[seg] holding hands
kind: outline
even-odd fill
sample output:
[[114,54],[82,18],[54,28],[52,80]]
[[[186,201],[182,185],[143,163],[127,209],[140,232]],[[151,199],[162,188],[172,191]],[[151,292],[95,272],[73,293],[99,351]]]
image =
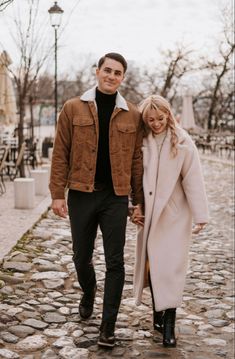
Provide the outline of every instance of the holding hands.
[[196,223],[192,230],[192,234],[198,234],[206,225],[206,223],[198,223],[197,225]]
[[144,217],[142,205],[138,204],[139,205],[134,206],[131,208],[129,213],[130,217],[130,221],[135,224],[137,225],[144,226],[144,221],[145,215]]

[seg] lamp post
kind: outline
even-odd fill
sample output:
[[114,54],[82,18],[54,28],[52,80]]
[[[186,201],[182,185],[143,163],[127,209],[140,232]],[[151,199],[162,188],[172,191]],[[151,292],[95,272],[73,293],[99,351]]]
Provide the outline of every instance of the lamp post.
[[54,97],[55,107],[54,122],[56,128],[57,122],[57,109],[58,105],[57,94],[57,31],[61,23],[61,18],[64,11],[58,6],[57,1],[55,1],[54,4],[48,11],[50,15],[50,19],[51,25],[54,29],[55,36],[54,53],[55,64],[54,83]]

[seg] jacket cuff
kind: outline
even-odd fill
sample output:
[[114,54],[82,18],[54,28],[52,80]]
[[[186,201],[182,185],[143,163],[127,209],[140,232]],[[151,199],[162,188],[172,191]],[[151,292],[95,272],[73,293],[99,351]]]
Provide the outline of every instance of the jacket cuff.
[[132,203],[133,205],[137,205],[139,204],[143,206],[144,204],[144,196],[142,195],[138,195],[132,198]]
[[52,200],[61,199],[65,199],[65,191],[63,190],[58,191],[60,190],[51,192],[51,196]]

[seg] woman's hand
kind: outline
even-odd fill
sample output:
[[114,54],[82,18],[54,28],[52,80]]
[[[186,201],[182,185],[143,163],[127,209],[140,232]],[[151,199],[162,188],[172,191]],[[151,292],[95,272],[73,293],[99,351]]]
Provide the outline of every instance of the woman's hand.
[[192,234],[198,234],[206,225],[206,223],[197,223],[199,224],[195,224],[194,228],[192,230]]
[[137,225],[144,226],[144,220],[145,216],[143,214],[143,210],[141,205],[137,205],[133,207],[133,211],[131,216],[130,219],[132,222],[133,223]]

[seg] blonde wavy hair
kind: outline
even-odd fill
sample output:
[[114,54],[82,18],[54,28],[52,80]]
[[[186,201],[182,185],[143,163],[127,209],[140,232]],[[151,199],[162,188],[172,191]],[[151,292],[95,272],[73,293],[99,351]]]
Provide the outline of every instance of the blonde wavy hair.
[[174,158],[177,154],[177,149],[178,137],[176,133],[176,124],[177,122],[172,112],[171,107],[168,101],[161,96],[159,95],[153,95],[148,97],[139,104],[139,108],[142,114],[142,117],[144,124],[146,134],[150,133],[150,129],[148,126],[146,122],[146,114],[148,110],[153,109],[157,111],[155,112],[163,112],[167,117],[167,128],[169,128],[171,135],[171,153]]

